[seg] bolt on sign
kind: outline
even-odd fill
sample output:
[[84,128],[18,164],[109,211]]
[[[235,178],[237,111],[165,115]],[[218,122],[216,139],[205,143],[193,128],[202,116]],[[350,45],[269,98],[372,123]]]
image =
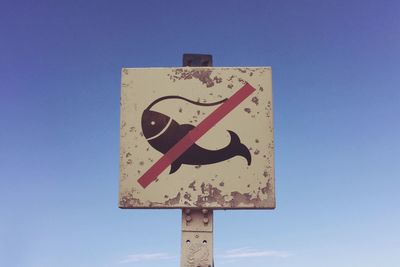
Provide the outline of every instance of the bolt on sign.
[[206,67],[183,67],[181,68],[126,68],[122,70],[120,147],[120,183],[119,208],[199,208],[222,209],[275,209],[274,170],[274,154],[271,67],[234,68]]

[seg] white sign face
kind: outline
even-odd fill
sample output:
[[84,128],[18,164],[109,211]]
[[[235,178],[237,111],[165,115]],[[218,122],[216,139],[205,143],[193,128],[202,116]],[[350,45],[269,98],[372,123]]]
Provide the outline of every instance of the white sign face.
[[236,68],[188,67],[180,68],[126,68],[122,69],[120,164],[120,187],[119,204],[120,208],[201,208],[224,209],[271,209],[275,207],[274,173],[274,152],[271,69],[267,67]]

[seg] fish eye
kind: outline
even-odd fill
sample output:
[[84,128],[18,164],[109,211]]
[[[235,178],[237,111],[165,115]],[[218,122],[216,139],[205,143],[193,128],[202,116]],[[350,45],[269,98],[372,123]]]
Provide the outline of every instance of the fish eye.
[[151,125],[155,125],[155,121],[151,121],[150,123]]

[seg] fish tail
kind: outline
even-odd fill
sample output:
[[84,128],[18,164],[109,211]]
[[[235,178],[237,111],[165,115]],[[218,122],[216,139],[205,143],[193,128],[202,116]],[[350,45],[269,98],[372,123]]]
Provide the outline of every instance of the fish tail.
[[251,154],[249,150],[245,145],[241,143],[240,139],[236,133],[228,130],[229,134],[230,134],[231,140],[229,146],[229,147],[233,149],[235,154],[243,157],[247,160],[247,164],[250,165],[251,163]]

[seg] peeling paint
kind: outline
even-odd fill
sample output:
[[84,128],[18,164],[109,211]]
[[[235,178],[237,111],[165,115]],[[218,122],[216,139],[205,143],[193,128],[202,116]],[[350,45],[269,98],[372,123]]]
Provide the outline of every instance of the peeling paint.
[[203,83],[201,84],[207,85],[205,86],[210,87],[214,86],[214,81],[219,81],[220,83],[220,78],[216,77],[211,78],[212,70],[208,68],[201,69],[195,68],[196,69],[188,68],[178,68],[174,70],[174,75],[169,75],[170,79],[175,82],[176,80],[180,80],[197,79]]
[[201,207],[201,206],[205,206],[210,203],[216,203],[219,205],[223,206],[225,203],[224,197],[221,193],[222,191],[215,187],[214,187],[210,184],[201,183],[201,189],[202,195],[198,195],[197,202],[196,200],[195,205]]
[[169,206],[173,206],[177,204],[179,204],[181,198],[181,194],[179,191],[177,195],[176,196],[176,197],[170,199],[164,202],[164,205]]
[[191,190],[196,191],[195,185],[196,181],[193,181],[193,182],[189,184],[188,188],[193,189]]
[[257,105],[259,104],[259,99],[255,96],[254,96],[251,101]]
[[184,195],[184,198],[189,201],[191,201],[191,196],[187,191]]

